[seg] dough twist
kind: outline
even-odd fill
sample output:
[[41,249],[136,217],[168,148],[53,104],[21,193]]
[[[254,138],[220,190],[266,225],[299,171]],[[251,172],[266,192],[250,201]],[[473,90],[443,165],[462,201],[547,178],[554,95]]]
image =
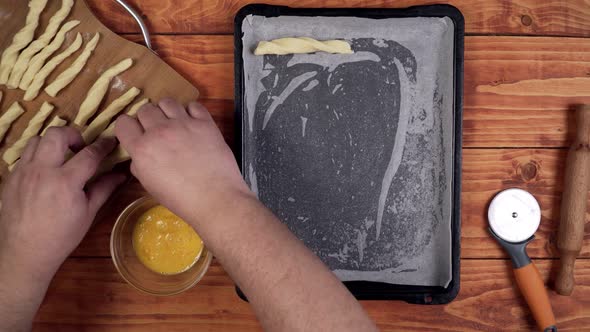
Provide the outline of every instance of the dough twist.
[[49,128],[54,127],[62,127],[66,125],[67,123],[67,121],[63,119],[58,116],[55,116],[48,124],[43,130],[40,136],[44,136]]
[[100,34],[96,33],[94,37],[87,43],[82,53],[74,61],[71,66],[58,75],[56,79],[45,88],[45,92],[52,97],[56,97],[59,92],[73,81],[81,71],[86,64],[89,58],[92,54],[96,47],[100,38]]
[[[101,163],[99,166],[97,174],[101,174],[112,170],[114,166],[118,164],[126,161],[130,159],[130,156],[126,150],[119,144],[114,151],[109,154]],[[134,117],[142,106],[149,103],[149,99],[145,98],[133,105],[126,113],[128,115]],[[99,137],[115,137],[115,123],[112,123]]]
[[83,131],[82,136],[85,142],[88,144],[92,143],[107,127],[112,119],[115,116],[135,99],[136,96],[140,94],[141,90],[133,87],[124,94],[115,100],[91,122],[87,128]]
[[51,40],[56,34],[61,24],[69,14],[74,3],[74,0],[62,0],[62,6],[51,18],[43,34],[20,53],[11,73],[7,85],[10,87],[17,88],[23,75],[26,70],[31,59],[34,55],[48,45]]
[[128,58],[122,61],[108,69],[99,77],[90,89],[81,105],[78,113],[74,121],[76,125],[81,127],[85,125],[88,120],[96,111],[107,91],[111,80],[116,76],[130,68],[133,63],[133,60]]
[[23,90],[26,90],[29,86],[37,72],[42,68],[48,58],[55,52],[60,48],[65,40],[65,36],[67,32],[68,32],[78,25],[81,21],[74,20],[68,22],[64,24],[55,37],[51,43],[40,52],[32,58],[27,69],[21,79],[18,87]]
[[[61,127],[66,125],[67,121],[62,119],[58,116],[55,116],[43,130],[40,136],[44,136],[48,129],[52,127]],[[8,166],[8,171],[12,172],[18,163],[19,159]]]
[[28,142],[32,137],[37,135],[41,129],[45,121],[49,116],[54,108],[52,104],[44,102],[41,107],[38,113],[29,121],[28,125],[21,135],[21,137],[10,147],[3,153],[2,159],[9,165],[13,164],[17,160],[19,159]]
[[20,117],[25,111],[18,102],[14,102],[8,109],[5,114],[0,117],[0,140],[1,142],[6,133],[14,121]]
[[269,41],[260,41],[254,52],[255,55],[275,54],[276,55],[311,53],[320,51],[330,53],[352,54],[353,52],[349,43],[342,40],[331,40],[319,41],[315,39],[306,37],[299,37],[295,38],[282,38]]
[[39,24],[39,18],[46,5],[47,0],[31,0],[29,3],[29,10],[26,19],[25,26],[14,35],[11,45],[4,50],[0,62],[0,84],[5,84],[8,82],[9,76],[17,60],[19,51],[26,47],[31,42],[34,37],[34,33]]
[[23,98],[24,101],[30,101],[36,98],[44,84],[46,79],[53,71],[60,64],[68,57],[78,50],[82,44],[82,38],[80,33],[77,33],[76,38],[73,43],[68,46],[63,52],[54,57],[42,67],[36,75],[26,91],[26,92]]
[[[130,107],[129,112],[128,110],[125,114],[129,116],[134,117],[141,106],[145,105],[145,104],[149,103],[149,99],[148,98],[144,98]],[[115,122],[113,122],[98,136],[102,138],[109,137],[114,137],[115,135]]]

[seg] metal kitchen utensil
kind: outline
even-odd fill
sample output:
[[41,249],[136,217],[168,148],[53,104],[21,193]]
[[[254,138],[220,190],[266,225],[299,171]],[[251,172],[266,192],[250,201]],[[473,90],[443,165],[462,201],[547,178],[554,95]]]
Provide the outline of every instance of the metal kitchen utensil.
[[116,0],[116,2],[124,8],[135,20],[139,26],[145,43],[147,47],[148,48],[153,51],[152,47],[150,34],[148,29],[141,16],[134,8],[129,5],[123,0]]
[[555,319],[543,281],[536,267],[526,253],[526,245],[534,239],[534,234],[539,227],[541,216],[540,207],[534,196],[524,190],[514,188],[503,191],[496,195],[490,204],[488,211],[489,229],[492,235],[509,254],[512,261],[516,281],[541,331],[557,331],[555,324]]

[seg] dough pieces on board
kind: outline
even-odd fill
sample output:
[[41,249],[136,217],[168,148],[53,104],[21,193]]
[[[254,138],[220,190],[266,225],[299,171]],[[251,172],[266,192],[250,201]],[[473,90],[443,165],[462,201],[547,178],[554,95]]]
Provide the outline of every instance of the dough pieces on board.
[[39,18],[47,3],[47,0],[31,0],[29,3],[29,11],[26,18],[25,26],[14,35],[12,43],[3,53],[0,62],[0,84],[5,84],[8,82],[9,76],[18,58],[19,52],[29,44],[33,40],[35,31],[39,24]]
[[[144,98],[130,107],[129,112],[128,110],[125,114],[131,117],[134,117],[137,113],[137,112],[141,107],[142,106],[150,102],[148,98]],[[110,137],[114,137],[115,135],[115,122],[113,122],[98,136],[101,138]]]
[[96,47],[100,38],[100,34],[96,33],[94,37],[87,43],[82,53],[74,61],[71,66],[58,75],[56,79],[45,88],[45,92],[52,97],[56,97],[59,92],[73,81],[81,71],[86,64],[89,58],[92,54]]
[[28,142],[32,137],[37,135],[41,129],[45,121],[49,116],[54,108],[54,106],[48,102],[44,102],[41,107],[39,111],[33,117],[29,122],[28,125],[21,135],[21,137],[10,147],[3,153],[2,159],[9,165],[13,164],[17,160],[19,159]]
[[8,86],[14,88],[18,86],[23,75],[26,70],[31,59],[36,53],[40,51],[48,45],[57,32],[62,23],[69,14],[74,3],[74,0],[63,0],[61,8],[52,16],[43,34],[30,44],[20,53],[8,80]]
[[118,98],[113,101],[107,108],[96,116],[96,117],[83,132],[82,136],[85,142],[88,144],[92,143],[108,126],[111,120],[122,110],[134,100],[136,96],[142,91],[134,87],[128,90],[128,91]]
[[[63,119],[62,120],[59,116],[55,116],[43,130],[40,136],[44,136],[49,128],[54,127],[61,127],[66,125],[67,121]],[[11,173],[18,163],[18,160],[8,166],[8,169]]]
[[46,61],[53,53],[59,49],[65,40],[65,36],[67,32],[68,32],[78,25],[80,21],[75,20],[67,22],[63,25],[51,43],[32,58],[18,86],[21,90],[26,90],[39,70],[42,68]]
[[67,47],[63,52],[58,55],[54,57],[43,66],[39,72],[35,75],[33,80],[27,89],[25,94],[23,98],[24,101],[30,101],[36,98],[44,84],[46,79],[53,71],[56,67],[60,64],[68,57],[78,50],[82,44],[82,38],[80,33],[78,33],[74,42]]
[[25,111],[18,102],[14,102],[8,109],[5,114],[0,117],[0,143],[8,130],[14,121],[20,117]]
[[306,37],[290,38],[282,38],[269,41],[260,41],[254,52],[255,55],[264,55],[268,54],[281,55],[291,54],[312,53],[320,51],[329,53],[350,54],[353,52],[349,43],[342,40],[331,40],[319,41],[315,39]]
[[116,76],[130,68],[133,63],[133,59],[127,58],[108,69],[99,77],[90,89],[81,105],[78,113],[74,121],[76,125],[81,127],[85,125],[90,117],[92,117],[98,108],[108,89],[110,81]]

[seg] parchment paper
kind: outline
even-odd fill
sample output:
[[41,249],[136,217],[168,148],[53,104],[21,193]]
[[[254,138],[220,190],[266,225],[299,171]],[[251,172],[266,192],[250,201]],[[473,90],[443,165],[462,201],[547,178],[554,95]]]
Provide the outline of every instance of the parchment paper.
[[[303,17],[285,16],[270,18],[249,15],[242,23],[245,82],[245,102],[243,130],[243,169],[246,180],[258,197],[344,281],[362,280],[411,285],[447,286],[451,279],[451,203],[453,147],[453,22],[447,18],[409,18],[373,19],[345,17]],[[281,56],[254,56],[253,51],[260,40],[304,36],[320,39],[344,39],[350,42],[355,53],[351,55],[332,55],[323,53]]]

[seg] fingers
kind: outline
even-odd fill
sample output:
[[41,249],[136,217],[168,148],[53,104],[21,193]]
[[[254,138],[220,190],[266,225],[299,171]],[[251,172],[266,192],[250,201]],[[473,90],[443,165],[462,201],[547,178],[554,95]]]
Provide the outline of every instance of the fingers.
[[49,166],[61,166],[64,162],[66,153],[70,148],[74,148],[84,146],[84,141],[79,131],[70,127],[52,127],[47,130],[45,135],[41,138],[33,158],[34,160]]
[[41,137],[39,136],[35,136],[31,138],[30,138],[22,153],[20,158],[20,162],[28,162],[32,160],[38,147]]
[[149,129],[157,126],[163,123],[168,119],[161,109],[151,104],[146,104],[139,110],[137,116],[141,124],[145,130],[149,130]]
[[121,115],[117,120],[115,126],[115,132],[118,139],[122,147],[126,150],[132,153],[133,149],[133,143],[140,139],[144,132],[143,128],[140,124],[138,120],[126,115]]
[[89,211],[92,217],[96,214],[100,208],[107,200],[117,187],[125,181],[126,177],[122,174],[106,174],[101,176],[87,188],[87,193],[89,204]]
[[204,120],[212,119],[211,115],[203,105],[197,102],[194,101],[189,103],[188,108],[188,113],[194,118]]
[[185,109],[177,100],[170,98],[164,98],[159,101],[158,105],[163,112],[168,118],[175,119],[183,119],[188,118],[188,114]]
[[108,137],[110,138],[100,138],[90,145],[84,148],[68,161],[65,163],[64,167],[68,169],[69,173],[77,183],[83,187],[86,183],[96,172],[100,163],[116,146],[116,139]]

